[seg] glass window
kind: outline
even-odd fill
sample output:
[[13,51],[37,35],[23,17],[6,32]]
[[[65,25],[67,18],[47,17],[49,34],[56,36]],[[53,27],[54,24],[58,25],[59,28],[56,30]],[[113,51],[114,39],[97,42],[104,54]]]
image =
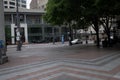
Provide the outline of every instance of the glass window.
[[22,7],[26,8],[26,5],[22,5]]
[[45,27],[45,33],[52,33],[52,28],[50,27]]
[[22,23],[24,23],[24,15],[20,14],[22,15],[19,15],[20,21]]
[[11,22],[11,15],[5,15],[4,20],[5,18],[5,23],[8,24],[12,23]]
[[20,2],[20,0],[17,1]]
[[41,23],[41,19],[39,17],[35,19],[35,23],[40,24]]
[[21,2],[26,4],[26,2],[27,1],[23,0]]
[[10,2],[10,5],[15,5],[15,2]]
[[8,8],[8,6],[4,6],[4,8]]
[[10,6],[10,8],[14,8],[16,7]]
[[30,33],[41,33],[42,31],[42,29],[40,28],[36,27],[34,28],[30,28]]
[[6,1],[4,1],[4,4],[8,4],[8,2]]
[[19,8],[20,6],[20,4],[18,3]]

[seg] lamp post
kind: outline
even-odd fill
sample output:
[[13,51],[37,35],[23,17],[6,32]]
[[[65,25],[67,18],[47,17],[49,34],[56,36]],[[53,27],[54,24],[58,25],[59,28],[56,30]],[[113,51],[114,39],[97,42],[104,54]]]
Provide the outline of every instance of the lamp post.
[[17,46],[17,51],[21,51],[21,47],[22,45],[21,40],[20,27],[20,22],[19,11],[18,4],[18,0],[16,0],[16,19],[17,17],[16,22],[16,27],[17,25],[16,34]]

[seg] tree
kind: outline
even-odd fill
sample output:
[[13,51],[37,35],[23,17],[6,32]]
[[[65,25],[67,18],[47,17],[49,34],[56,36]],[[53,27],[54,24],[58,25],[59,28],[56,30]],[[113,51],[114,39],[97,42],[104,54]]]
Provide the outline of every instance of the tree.
[[[76,15],[79,15],[78,10],[79,12],[78,8],[79,10],[79,5],[78,5],[80,1],[78,0],[49,0],[47,4],[46,12],[45,17],[44,17],[47,22],[52,24],[55,25],[65,25],[69,27],[69,44],[72,45],[71,43],[72,37],[72,28],[71,30],[72,22],[77,20],[74,19],[76,19]],[[77,3],[77,7],[76,5]]]
[[98,12],[96,10],[95,1],[97,0],[49,0],[47,5],[45,18],[47,22],[56,25],[54,24],[60,25],[65,24],[69,26],[69,30],[70,34],[69,35],[70,39],[69,42],[71,46],[72,35],[71,30],[72,32],[71,27],[73,23],[71,22],[76,22],[77,27],[80,23],[82,23],[84,24],[79,27],[81,28],[85,28],[81,26],[83,26],[87,25],[91,23],[92,24],[94,24],[94,28],[96,32],[97,38],[97,44],[99,47],[99,35],[98,31],[99,33],[98,22]]
[[48,0],[47,6],[46,9],[46,13],[44,17],[44,18],[46,21],[47,22],[52,24],[53,25],[57,25],[55,24],[59,25],[63,24],[63,20],[61,19],[63,18],[61,15],[62,18],[58,17],[62,14],[61,10],[62,12],[62,7],[61,9],[57,8],[61,6],[61,0]]
[[81,0],[82,4],[81,2],[81,7],[82,15],[86,23],[92,25],[93,29],[96,31],[97,41],[97,46],[99,47],[100,46],[99,41],[100,43],[99,38],[99,20],[100,16],[99,15],[99,11],[96,4],[98,1],[99,0]]
[[[110,30],[113,23],[113,21],[116,15],[119,15],[120,11],[120,1],[116,0],[112,1],[114,0],[49,0],[47,6],[46,11],[45,18],[47,22],[56,25],[54,24],[61,25],[65,25],[65,23],[68,27],[69,25],[70,31],[70,37],[71,35],[71,26],[73,25],[72,21],[73,22],[77,23],[75,24],[76,26],[80,25],[82,25],[78,27],[83,28],[82,26],[88,25],[88,24],[90,25],[91,24],[95,30],[96,32],[97,40],[97,44],[98,48],[100,46],[99,41],[100,43],[99,38],[99,26],[102,25],[104,26],[105,31],[108,36],[108,42],[110,45]],[[69,42],[71,42],[70,40]]]
[[103,26],[105,30],[106,35],[107,33],[108,39],[108,43],[110,47],[110,41],[111,43],[110,38],[110,32],[112,31],[110,31],[116,17],[116,15],[119,15],[120,11],[120,1],[116,0],[112,1],[114,0],[83,0],[84,5],[83,3],[82,7],[85,8],[81,11],[83,11],[84,20],[85,19],[92,24],[94,29],[95,29],[97,37],[97,46],[99,46],[99,26],[102,25],[103,25]]
[[98,6],[100,17],[99,21],[101,21],[99,22],[103,25],[106,35],[107,33],[108,41],[108,46],[111,46],[111,38],[110,40],[111,32],[111,28],[115,21],[114,20],[116,19],[116,15],[119,15],[120,11],[120,1],[118,0],[113,0],[115,1],[111,0],[98,0],[97,6]]

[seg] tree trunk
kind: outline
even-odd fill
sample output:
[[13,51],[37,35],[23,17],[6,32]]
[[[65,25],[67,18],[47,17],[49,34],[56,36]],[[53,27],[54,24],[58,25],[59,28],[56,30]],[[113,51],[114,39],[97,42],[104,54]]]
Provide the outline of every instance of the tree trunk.
[[110,36],[110,30],[107,31],[108,41],[108,47],[111,47],[112,46]]
[[72,38],[72,30],[70,24],[69,25],[69,36],[68,34],[69,38],[69,46],[72,46],[72,42],[71,44]]
[[75,25],[74,33],[75,32],[74,37],[76,40],[77,36],[77,30]]
[[98,42],[100,42],[99,37],[99,28],[98,21],[98,17],[94,17],[93,23],[95,27],[96,34],[97,40],[97,47],[100,47],[100,43]]
[[110,36],[110,30],[109,21],[109,17],[107,17],[106,20],[106,32],[108,33],[106,33],[108,37],[108,47],[111,47],[112,46]]
[[97,27],[96,31],[97,43],[97,47],[101,46],[100,45],[99,41],[100,43],[99,36],[99,28],[97,26],[96,29]]

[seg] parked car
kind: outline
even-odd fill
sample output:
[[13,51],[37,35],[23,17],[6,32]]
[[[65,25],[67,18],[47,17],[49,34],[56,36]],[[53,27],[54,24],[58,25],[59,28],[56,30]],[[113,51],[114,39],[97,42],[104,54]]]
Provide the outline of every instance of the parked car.
[[70,42],[73,44],[81,44],[82,42],[82,41],[78,39],[74,39],[74,40]]

